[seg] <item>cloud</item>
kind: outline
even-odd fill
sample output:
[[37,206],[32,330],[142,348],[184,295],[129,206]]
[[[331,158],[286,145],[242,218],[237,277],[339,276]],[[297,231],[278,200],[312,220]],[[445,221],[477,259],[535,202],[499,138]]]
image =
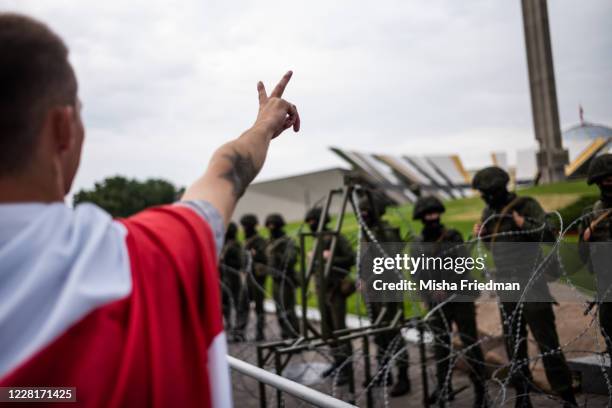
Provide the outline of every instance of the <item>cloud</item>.
[[[396,0],[379,3],[346,0],[297,2],[265,1],[143,1],[56,1],[12,0],[5,9],[25,12],[48,23],[68,44],[79,79],[88,133],[81,170],[75,184],[78,189],[114,173],[137,177],[164,177],[184,186],[201,174],[215,147],[238,135],[254,121],[257,107],[255,84],[261,78],[270,89],[287,68],[296,72],[285,96],[297,104],[303,119],[303,130],[297,135],[288,133],[274,142],[261,179],[343,164],[326,149],[331,145],[378,152],[433,153],[459,153],[469,167],[481,165],[491,151],[508,151],[511,161],[515,150],[534,145],[520,3],[479,1],[408,2]],[[577,3],[569,0],[549,1],[549,9],[561,120],[564,126],[577,122],[577,105],[582,102],[587,119],[611,124],[612,40],[609,27],[612,6],[604,0]]]

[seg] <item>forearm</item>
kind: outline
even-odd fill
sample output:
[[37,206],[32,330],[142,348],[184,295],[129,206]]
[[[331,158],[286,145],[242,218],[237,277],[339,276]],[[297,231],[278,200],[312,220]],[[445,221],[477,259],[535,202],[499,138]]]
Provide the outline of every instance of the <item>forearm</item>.
[[183,196],[181,200],[204,200],[210,202],[221,214],[226,224],[229,222],[237,201],[243,194],[247,187],[259,172],[263,166],[270,142],[273,136],[273,131],[261,124],[257,124],[243,133],[240,137],[221,146],[213,155],[205,174],[189,187]]

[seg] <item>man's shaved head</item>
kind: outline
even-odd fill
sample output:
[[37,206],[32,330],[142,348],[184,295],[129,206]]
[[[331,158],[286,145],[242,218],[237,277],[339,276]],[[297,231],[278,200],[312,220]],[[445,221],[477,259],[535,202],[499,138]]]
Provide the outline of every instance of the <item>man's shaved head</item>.
[[37,142],[41,126],[48,111],[55,106],[76,106],[77,92],[76,78],[68,59],[68,50],[62,40],[45,25],[26,16],[9,13],[0,13],[0,176],[12,175],[18,173],[28,165]]

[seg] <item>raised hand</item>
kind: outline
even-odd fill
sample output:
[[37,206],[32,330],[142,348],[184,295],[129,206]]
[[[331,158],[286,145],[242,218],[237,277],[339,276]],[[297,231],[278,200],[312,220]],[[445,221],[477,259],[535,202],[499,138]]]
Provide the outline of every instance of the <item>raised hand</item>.
[[220,213],[226,224],[229,223],[237,201],[244,193],[246,189],[261,169],[265,161],[271,139],[275,138],[285,130],[292,126],[297,133],[300,127],[300,119],[296,106],[281,98],[292,75],[290,70],[283,77],[268,97],[263,83],[259,82],[257,86],[259,97],[259,110],[255,124],[236,139],[226,143],[216,150],[204,175],[188,188],[183,196],[182,200],[201,200],[210,202]]
[[294,131],[298,132],[300,128],[300,118],[296,106],[281,98],[292,75],[292,71],[288,71],[282,78],[268,97],[265,87],[262,81],[258,82],[257,87],[259,98],[259,110],[255,126],[263,126],[271,131],[274,138],[281,134],[286,129],[293,127]]

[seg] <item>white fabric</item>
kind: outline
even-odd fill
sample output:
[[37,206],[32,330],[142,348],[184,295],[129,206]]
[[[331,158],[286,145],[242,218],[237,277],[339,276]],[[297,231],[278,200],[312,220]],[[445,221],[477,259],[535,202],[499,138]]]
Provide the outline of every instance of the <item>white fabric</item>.
[[233,406],[232,401],[232,394],[230,378],[229,365],[227,359],[227,343],[225,333],[221,332],[216,336],[207,350],[208,362],[208,372],[210,380],[212,406],[216,408],[230,408]]
[[129,295],[132,286],[129,260],[125,241],[126,229],[119,223],[113,221],[109,215],[94,205],[84,204],[72,209],[62,204],[25,203],[0,205],[0,378],[37,351],[44,347],[97,307]]
[[208,223],[208,224],[212,230],[215,241],[217,257],[219,255],[224,244],[225,227],[223,218],[219,212],[210,202],[201,200],[189,200],[185,201],[180,201],[174,204],[189,207]]
[[[128,296],[132,288],[130,264],[125,238],[128,230],[120,223],[112,220],[109,214],[92,204],[83,204],[71,209],[63,204],[22,203],[0,205],[0,378],[50,343],[96,308]],[[216,336],[208,350],[208,366],[213,406],[219,408],[231,407],[232,403],[225,333]],[[197,213],[212,227],[218,252],[221,247],[224,227],[220,213],[208,202],[182,202]]]

